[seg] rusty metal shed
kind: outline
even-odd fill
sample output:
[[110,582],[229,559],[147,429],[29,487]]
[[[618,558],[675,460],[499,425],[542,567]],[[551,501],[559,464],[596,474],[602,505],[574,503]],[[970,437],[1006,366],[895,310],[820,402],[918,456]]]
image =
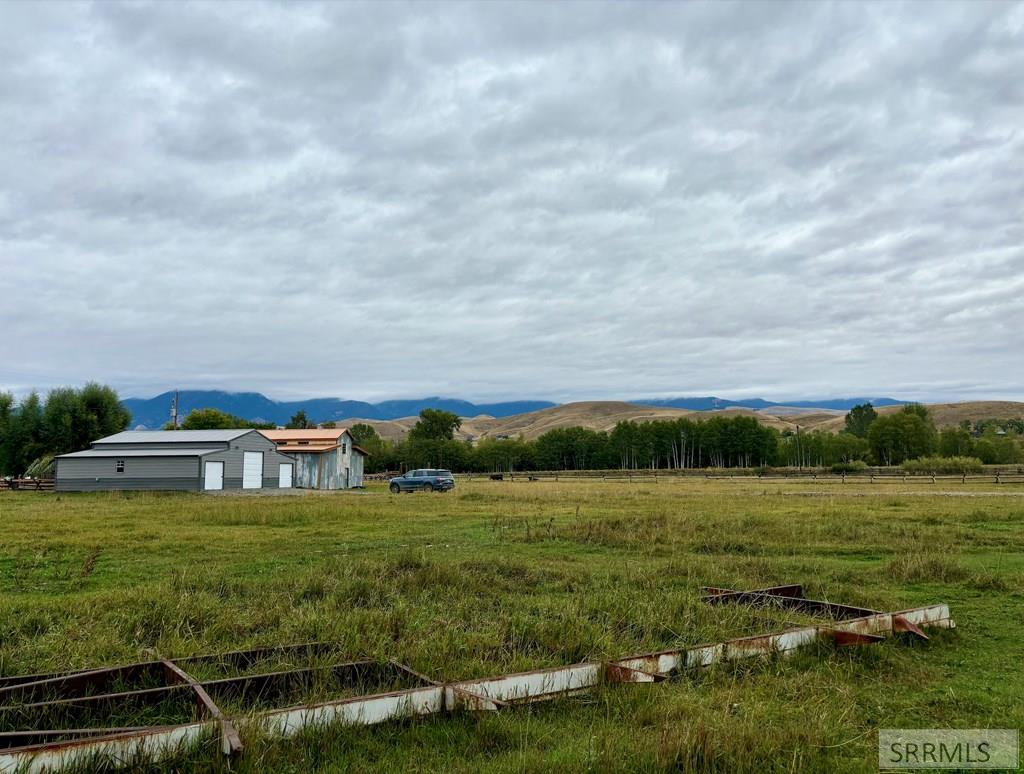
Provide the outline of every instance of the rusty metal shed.
[[355,444],[347,428],[330,429],[307,429],[261,430],[262,434],[277,445],[278,452],[289,455],[296,460],[294,485],[300,488],[333,490],[363,487],[363,475],[366,452]]

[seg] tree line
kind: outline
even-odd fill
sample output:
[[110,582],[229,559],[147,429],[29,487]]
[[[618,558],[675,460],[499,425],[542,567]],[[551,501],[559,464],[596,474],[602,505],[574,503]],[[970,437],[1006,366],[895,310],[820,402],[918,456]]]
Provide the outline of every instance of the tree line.
[[[405,439],[397,442],[382,439],[370,424],[357,424],[349,428],[355,442],[368,453],[368,473],[426,467],[446,468],[458,472],[493,472],[547,470],[670,469],[790,467],[852,470],[869,465],[892,466],[923,459],[975,460],[985,464],[1024,464],[1024,420],[985,419],[938,431],[926,406],[908,403],[895,412],[879,415],[869,402],[855,407],[846,415],[842,432],[775,430],[748,416],[693,418],[618,423],[609,433],[581,427],[556,428],[531,441],[516,438],[484,439],[475,444],[454,438],[462,420],[453,413],[426,408]],[[88,448],[93,440],[126,429],[131,417],[112,388],[92,382],[79,389],[65,387],[49,390],[44,401],[35,390],[18,404],[11,393],[0,393],[0,475],[19,475],[54,455]],[[206,407],[189,412],[179,429],[273,428],[274,424],[254,422]],[[287,427],[304,428],[317,426],[300,410]],[[319,427],[334,427],[333,421]]]
[[45,470],[54,455],[87,449],[93,440],[125,430],[131,419],[130,412],[123,407],[116,392],[108,386],[90,382],[81,388],[62,387],[49,390],[44,401],[35,390],[18,403],[10,392],[0,392],[0,476],[20,476],[33,469]]
[[368,473],[426,467],[448,468],[456,472],[490,472],[548,470],[659,469],[793,467],[853,470],[871,465],[892,466],[923,458],[975,458],[984,464],[1011,464],[1024,462],[1024,446],[1017,420],[991,421],[938,431],[927,407],[911,403],[890,414],[879,415],[870,403],[855,407],[846,415],[841,432],[786,430],[780,432],[748,416],[621,422],[608,432],[578,427],[555,428],[531,441],[515,438],[482,440],[475,444],[454,439],[462,420],[446,411],[425,410],[405,441],[382,440],[372,427],[361,423],[349,428],[357,445],[369,451]]

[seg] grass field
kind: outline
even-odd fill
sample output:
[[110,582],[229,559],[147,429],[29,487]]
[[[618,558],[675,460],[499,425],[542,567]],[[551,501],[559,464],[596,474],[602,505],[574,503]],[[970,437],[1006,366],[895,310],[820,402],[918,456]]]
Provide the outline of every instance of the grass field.
[[[621,656],[776,630],[786,619],[762,610],[707,608],[698,599],[701,584],[748,588],[791,582],[804,583],[809,595],[888,611],[943,601],[949,604],[959,629],[935,634],[927,644],[889,640],[876,646],[838,650],[822,647],[797,656],[715,668],[657,685],[608,687],[583,696],[494,714],[445,717],[366,728],[336,728],[286,741],[246,737],[246,752],[229,766],[236,771],[490,770],[497,771],[875,771],[877,727],[1024,727],[1024,486],[790,482],[663,480],[656,482],[461,482],[455,494],[391,496],[382,490],[288,497],[127,494],[0,493],[0,674],[59,670],[268,644],[334,639],[345,656],[397,659],[437,679],[459,679]],[[226,770],[213,742],[172,762],[178,770]]]

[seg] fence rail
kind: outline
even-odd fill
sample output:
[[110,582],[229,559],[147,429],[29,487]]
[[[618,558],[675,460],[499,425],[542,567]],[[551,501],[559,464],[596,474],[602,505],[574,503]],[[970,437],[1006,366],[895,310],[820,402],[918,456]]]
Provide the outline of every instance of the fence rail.
[[53,491],[55,484],[54,479],[10,479],[0,478],[0,491],[5,490],[51,491]]
[[990,483],[1001,484],[1024,483],[1024,470],[1015,467],[970,474],[914,474],[892,471],[877,472],[871,470],[854,473],[833,473],[829,471],[774,471],[759,473],[748,470],[744,472],[729,472],[721,470],[633,470],[611,471],[535,471],[457,474],[457,478],[464,480],[492,480],[516,482],[545,481],[656,481],[666,479],[688,479],[751,481],[766,481],[809,480],[825,482],[878,483]]

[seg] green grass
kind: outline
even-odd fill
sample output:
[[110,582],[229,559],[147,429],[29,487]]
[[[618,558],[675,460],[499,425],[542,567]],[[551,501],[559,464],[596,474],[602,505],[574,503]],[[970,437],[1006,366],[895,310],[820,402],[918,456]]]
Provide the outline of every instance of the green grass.
[[[444,717],[368,728],[327,727],[286,742],[247,735],[245,754],[229,764],[232,771],[495,770],[874,771],[877,727],[1024,727],[1024,487],[798,482],[663,480],[656,482],[467,482],[450,495],[390,495],[382,490],[290,497],[207,497],[196,495],[3,493],[0,497],[0,674],[39,672],[320,639],[337,641],[341,658],[396,659],[441,681],[616,657],[775,630],[796,617],[742,608],[706,607],[699,602],[699,585],[753,587],[801,581],[811,596],[886,610],[946,601],[960,627],[922,644],[898,642],[838,651],[823,647],[796,656],[722,667],[657,685],[618,687],[493,715]],[[213,744],[181,754],[172,764],[177,770],[226,770]],[[14,723],[0,714],[0,732]]]

